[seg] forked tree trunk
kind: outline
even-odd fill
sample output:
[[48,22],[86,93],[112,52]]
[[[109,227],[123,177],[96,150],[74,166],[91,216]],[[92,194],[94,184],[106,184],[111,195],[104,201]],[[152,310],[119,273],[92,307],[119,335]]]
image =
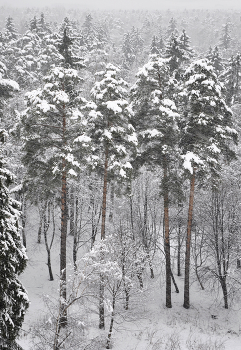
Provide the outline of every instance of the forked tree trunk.
[[[105,239],[105,231],[106,213],[106,209],[107,189],[108,169],[108,147],[106,147],[105,154],[104,175],[103,191],[102,204],[102,214],[101,235],[101,240]],[[100,274],[100,289],[99,310],[99,329],[104,329],[105,327],[104,303],[104,280],[102,274]]]
[[[50,244],[48,244],[47,235],[48,229],[49,231],[51,212],[50,207],[50,203],[48,203],[46,202],[44,211],[43,216],[43,229],[45,244],[46,249],[47,253],[47,264],[49,272],[49,277],[50,281],[53,281],[54,279],[52,270],[51,259],[51,250],[55,234],[55,227],[54,208],[52,212],[53,220],[53,231],[51,240]],[[46,210],[48,210],[48,221],[46,218]]]
[[187,309],[189,309],[190,305],[189,288],[190,266],[190,257],[191,237],[192,222],[193,212],[194,195],[195,181],[195,168],[193,168],[193,173],[191,177],[190,184],[190,192],[189,203],[188,216],[187,231],[186,242],[185,263],[185,269],[184,290],[184,302],[183,307]]
[[164,246],[165,250],[166,270],[166,307],[168,308],[172,308],[171,293],[171,269],[170,248],[169,227],[169,207],[168,188],[167,169],[166,158],[164,161],[164,191],[164,226],[165,238]]

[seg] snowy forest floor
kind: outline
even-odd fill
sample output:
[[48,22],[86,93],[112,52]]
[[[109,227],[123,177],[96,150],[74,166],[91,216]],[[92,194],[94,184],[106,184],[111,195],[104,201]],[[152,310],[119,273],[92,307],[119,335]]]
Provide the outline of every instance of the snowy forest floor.
[[[158,270],[158,258],[155,270],[155,280],[150,279],[146,274],[144,282],[144,291],[130,300],[130,309],[121,317],[117,317],[111,342],[113,350],[241,350],[241,305],[237,301],[232,303],[229,310],[224,310],[222,297],[213,292],[207,287],[203,292],[196,282],[192,283],[190,292],[191,302],[191,308],[187,310],[183,308],[183,276],[175,278],[181,293],[176,293],[174,287],[172,294],[172,309],[166,309],[165,304],[165,285],[164,274]],[[39,244],[35,243],[37,234],[36,225],[28,225],[27,234],[27,252],[29,259],[28,265],[21,279],[28,292],[31,304],[25,318],[21,335],[17,342],[26,350],[35,349],[31,344],[31,335],[35,324],[46,315],[46,305],[44,301],[46,295],[58,297],[59,253],[59,244],[57,236],[52,251],[52,263],[55,280],[51,283],[48,278],[47,255],[44,243]],[[90,348],[96,350],[105,349],[105,341],[100,341],[107,338],[109,323],[107,319],[105,332],[98,329],[98,318],[97,313],[92,317],[93,321],[84,330],[86,336],[90,339],[101,339]],[[72,237],[68,236],[69,249],[71,249]]]

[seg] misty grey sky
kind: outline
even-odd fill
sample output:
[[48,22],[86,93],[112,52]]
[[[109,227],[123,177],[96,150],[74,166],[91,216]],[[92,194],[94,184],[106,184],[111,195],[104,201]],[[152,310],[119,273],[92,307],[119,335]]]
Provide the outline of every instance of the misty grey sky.
[[177,8],[177,9],[192,8],[223,9],[234,9],[241,10],[241,0],[0,0],[0,5],[3,5],[15,7],[23,7],[27,6],[32,7],[58,6],[61,5],[67,7],[77,7],[85,9],[127,9],[168,9],[168,8],[172,9]]

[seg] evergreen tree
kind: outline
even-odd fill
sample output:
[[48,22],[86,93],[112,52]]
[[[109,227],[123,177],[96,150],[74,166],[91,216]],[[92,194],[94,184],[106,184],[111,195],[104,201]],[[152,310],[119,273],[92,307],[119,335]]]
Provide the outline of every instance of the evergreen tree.
[[[13,181],[13,175],[5,168],[3,159],[0,159],[0,245],[0,302],[0,338],[4,343],[7,349],[11,349],[11,345],[19,334],[29,302],[26,290],[23,286],[18,277],[24,270],[26,266],[27,259],[23,245],[22,247],[19,222],[20,218],[19,203],[11,198],[8,187]],[[4,131],[1,130],[0,135],[2,141]]]
[[[13,182],[13,176],[10,171],[5,168],[5,163],[2,157],[2,152],[1,150],[0,165],[0,263],[0,338],[4,341],[6,348],[10,348],[11,344],[19,333],[23,322],[25,313],[28,307],[29,303],[26,291],[17,277],[25,270],[27,259],[24,248],[21,243],[19,220],[20,218],[19,203],[14,200],[10,197],[9,187]],[[6,73],[6,66],[0,62],[0,116],[2,120],[2,124],[6,123],[4,116],[4,108],[8,99],[12,97],[13,93],[19,90],[18,84],[14,81],[10,80],[5,77]],[[5,143],[6,133],[2,128],[0,131],[0,142]]]
[[135,59],[136,55],[135,57],[134,49],[132,45],[132,42],[130,33],[128,33],[124,35],[123,45],[122,46],[122,50],[124,57],[124,65],[129,68],[130,68],[133,63],[134,63]]
[[193,52],[189,45],[188,38],[184,32],[180,37],[179,37],[173,33],[167,42],[165,50],[164,57],[169,59],[168,62],[170,69],[171,74],[178,80],[183,73],[184,71],[184,65],[188,63],[193,54]]
[[233,56],[229,59],[227,64],[220,76],[220,80],[224,83],[225,91],[224,91],[226,98],[226,102],[229,106],[236,103],[240,103],[241,99],[240,83],[241,79],[241,69],[240,54],[237,54],[235,57]]
[[174,177],[174,164],[177,160],[178,123],[179,117],[176,108],[175,103],[169,99],[169,90],[172,84],[170,84],[170,70],[168,65],[168,61],[153,54],[148,63],[141,69],[137,75],[138,79],[131,91],[133,112],[134,110],[133,123],[138,133],[140,146],[140,157],[138,157],[140,164],[148,164],[152,166],[158,166],[163,169],[162,188],[164,203],[165,256],[166,260],[166,307],[172,308],[171,295],[171,271],[170,248],[169,225],[169,198],[171,190],[173,190]]
[[[128,108],[127,93],[127,84],[123,79],[119,77],[119,69],[111,64],[107,64],[105,70],[95,74],[101,79],[94,86],[91,92],[93,97],[94,103],[90,112],[88,121],[89,131],[89,135],[91,139],[92,155],[87,159],[92,167],[100,170],[103,178],[102,212],[101,235],[101,239],[105,239],[106,221],[106,212],[107,184],[110,178],[113,177],[122,181],[126,179],[132,167],[129,161],[129,149],[134,151],[137,141],[133,127],[130,123],[130,112]],[[104,286],[101,278],[100,291],[99,328],[104,328],[104,306],[103,302],[104,290]]]
[[232,41],[232,39],[230,33],[230,24],[228,23],[226,23],[223,27],[221,36],[220,41],[220,47],[225,49],[226,50],[231,47],[230,46]]
[[154,35],[152,41],[151,45],[150,54],[160,54],[160,52],[158,46],[158,38],[155,36]]
[[19,91],[19,86],[15,81],[11,80],[6,77],[7,69],[5,65],[1,62],[0,63],[0,118],[4,117],[3,116],[3,110],[6,104],[7,100],[13,96],[13,93]]
[[205,176],[206,181],[210,178],[215,185],[215,180],[219,174],[220,170],[220,162],[224,156],[229,161],[234,155],[231,146],[231,141],[237,142],[237,133],[232,127],[232,112],[227,106],[223,98],[222,91],[222,86],[218,80],[213,68],[206,59],[194,61],[186,71],[184,76],[185,80],[185,89],[181,96],[186,96],[185,113],[185,124],[182,131],[181,145],[184,161],[184,167],[190,171],[190,192],[188,218],[186,242],[185,265],[184,308],[190,308],[189,289],[190,259],[191,232],[193,211],[195,182],[196,177],[200,177]]
[[51,30],[49,25],[45,20],[45,18],[44,13],[41,13],[40,18],[37,22],[37,25],[38,31],[37,31],[39,36],[42,38],[47,34],[51,34]]
[[13,40],[17,39],[18,35],[18,34],[16,30],[14,25],[13,18],[9,16],[7,19],[5,28],[6,28],[5,32],[4,33],[4,40],[8,42],[11,40]]
[[186,60],[185,58],[186,63],[190,61],[193,58],[194,54],[194,50],[191,48],[190,43],[190,38],[186,33],[185,29],[184,28],[181,34],[180,33],[179,40],[181,49],[185,52]]
[[36,32],[38,28],[38,25],[36,16],[34,16],[34,18],[30,20],[29,28],[31,32],[35,31]]
[[177,24],[175,19],[172,17],[169,22],[168,27],[166,33],[166,37],[168,38],[173,35],[176,36],[178,36]]
[[66,300],[66,248],[67,226],[67,182],[69,177],[76,174],[80,166],[78,159],[81,160],[81,146],[77,147],[73,140],[83,133],[83,116],[79,109],[82,102],[79,89],[81,81],[77,71],[70,68],[58,67],[54,67],[44,79],[45,84],[43,88],[31,92],[27,94],[27,109],[23,115],[22,122],[25,135],[24,154],[23,161],[27,169],[29,181],[39,179],[39,184],[42,188],[61,189],[61,236],[60,259],[60,278],[61,314],[60,327],[66,325],[67,321],[67,316],[64,304],[64,300]]
[[220,55],[218,47],[217,46],[213,49],[213,51],[211,47],[207,56],[207,57],[214,68],[216,74],[219,75],[222,71],[224,67],[223,66],[223,60],[221,56]]

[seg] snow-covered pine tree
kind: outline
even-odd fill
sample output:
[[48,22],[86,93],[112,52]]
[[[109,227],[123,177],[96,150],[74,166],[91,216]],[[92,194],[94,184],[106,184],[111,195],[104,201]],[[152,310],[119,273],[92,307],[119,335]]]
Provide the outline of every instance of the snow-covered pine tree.
[[36,16],[33,16],[35,17],[31,19],[29,23],[29,28],[31,32],[36,32],[38,28],[38,24]]
[[240,103],[241,99],[240,83],[241,81],[241,67],[240,54],[235,55],[237,56],[231,56],[221,74],[219,78],[224,84],[225,91],[224,91],[226,98],[226,103],[230,106],[236,103]]
[[122,49],[123,54],[124,58],[124,60],[123,65],[128,68],[130,68],[133,63],[134,63],[135,59],[136,55],[135,57],[134,49],[132,45],[131,37],[130,33],[128,33],[124,34]]
[[141,150],[139,159],[141,164],[147,164],[160,167],[163,169],[162,187],[163,191],[164,205],[165,247],[166,271],[166,307],[172,308],[171,297],[171,272],[170,249],[169,226],[169,196],[173,186],[172,181],[173,167],[173,163],[177,161],[178,123],[179,116],[176,109],[175,103],[169,99],[170,79],[170,70],[168,64],[168,60],[161,58],[157,55],[152,55],[146,65],[141,69],[137,75],[138,79],[134,86],[131,89],[132,108],[134,113],[133,119],[133,123],[138,134],[138,138],[141,146]]
[[224,100],[222,90],[222,86],[218,80],[213,68],[205,58],[192,63],[186,71],[184,76],[185,80],[184,90],[181,94],[186,97],[185,116],[180,145],[182,150],[184,162],[184,167],[189,170],[190,178],[190,192],[186,244],[185,265],[184,308],[190,308],[189,288],[190,260],[191,229],[193,212],[194,198],[195,178],[205,176],[205,182],[210,178],[213,183],[215,183],[215,179],[219,174],[221,166],[221,162],[223,158],[230,160],[234,155],[232,148],[232,142],[236,142],[237,138],[237,133],[232,126],[232,112],[227,106]]
[[[20,218],[20,203],[10,197],[9,187],[13,182],[13,176],[10,171],[5,168],[3,159],[1,155],[0,162],[0,246],[0,331],[1,349],[10,349],[11,345],[19,334],[29,302],[26,290],[23,286],[18,277],[24,270],[26,266],[27,260],[25,249],[21,243],[20,228],[19,222]],[[0,141],[4,142],[6,133],[4,130],[0,130]]]
[[220,55],[219,49],[216,45],[215,47],[212,51],[212,48],[210,48],[208,53],[207,57],[214,68],[216,74],[219,75],[222,71],[224,68],[223,62],[223,58]]
[[189,38],[184,31],[179,37],[177,34],[172,33],[166,44],[164,55],[164,57],[169,59],[168,63],[170,68],[170,71],[174,78],[179,79],[182,75],[185,69],[185,65],[187,65],[192,57],[193,55],[193,51],[190,46],[189,43]]
[[3,109],[6,104],[6,101],[13,96],[13,93],[19,91],[19,87],[18,83],[14,81],[7,78],[6,76],[7,70],[7,66],[6,68],[5,64],[0,61],[0,117],[2,117]]
[[176,19],[172,17],[169,22],[168,27],[166,33],[166,37],[168,38],[173,35],[176,36],[178,35],[177,24],[176,20],[174,20]]
[[158,46],[158,40],[157,36],[154,35],[152,39],[151,47],[150,50],[150,54],[160,54],[160,52]]
[[220,39],[220,47],[226,50],[229,49],[231,44],[232,40],[230,33],[230,23],[227,22],[225,25],[223,25],[222,31]]
[[[82,80],[76,70],[70,68],[58,67],[54,67],[44,79],[45,85],[40,89],[27,93],[27,108],[23,115],[22,120],[25,141],[23,150],[24,154],[23,161],[27,168],[29,181],[39,178],[39,185],[47,191],[48,188],[61,190],[61,237],[60,260],[60,272],[61,286],[60,291],[61,299],[62,317],[60,326],[65,326],[67,319],[64,306],[64,301],[66,298],[66,248],[67,226],[67,201],[66,197],[67,187],[67,181],[70,175],[75,175],[75,170],[80,168],[81,154],[81,139],[77,148],[74,141],[77,136],[84,134],[84,123],[83,116],[79,108],[82,104],[82,100],[80,96],[80,84]],[[86,142],[87,138],[83,138],[83,142]],[[80,157],[79,161],[75,158]]]
[[4,34],[4,41],[9,42],[9,41],[17,39],[18,35],[17,30],[15,28],[14,21],[13,23],[13,18],[9,16],[7,19],[5,29],[6,27]]
[[[91,92],[93,99],[92,107],[89,113],[88,125],[89,129],[89,135],[91,139],[92,154],[88,159],[89,164],[100,172],[103,177],[102,216],[101,233],[101,239],[105,239],[107,185],[110,178],[114,176],[115,179],[126,180],[129,172],[131,171],[132,167],[129,161],[130,156],[129,152],[134,151],[137,144],[137,139],[133,127],[130,123],[130,114],[129,105],[127,99],[127,84],[123,79],[119,77],[119,69],[111,64],[107,64],[105,70],[95,74],[101,80],[96,82]],[[104,309],[103,298],[104,286],[101,284],[100,301],[100,318],[99,327],[104,329]]]

